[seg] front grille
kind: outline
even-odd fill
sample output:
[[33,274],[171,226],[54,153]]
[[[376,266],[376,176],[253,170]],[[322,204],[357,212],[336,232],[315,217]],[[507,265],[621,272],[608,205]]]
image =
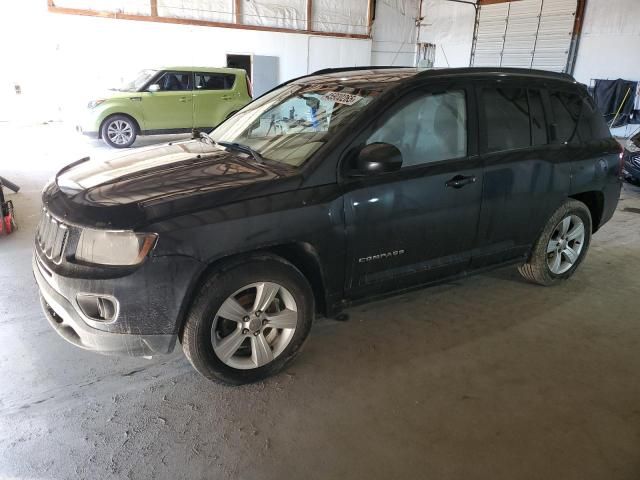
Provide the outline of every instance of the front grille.
[[631,158],[632,162],[635,166],[640,167],[640,155],[637,155]]
[[40,247],[44,255],[49,259],[56,263],[60,263],[62,259],[69,234],[68,227],[53,217],[48,211],[43,209],[42,215],[36,231],[36,241]]

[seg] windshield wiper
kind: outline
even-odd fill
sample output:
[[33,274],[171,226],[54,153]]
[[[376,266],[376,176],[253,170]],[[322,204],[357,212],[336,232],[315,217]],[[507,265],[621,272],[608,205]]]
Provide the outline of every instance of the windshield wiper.
[[229,148],[248,153],[259,163],[265,163],[264,159],[261,154],[252,148],[246,145],[233,142],[216,142],[220,145]]

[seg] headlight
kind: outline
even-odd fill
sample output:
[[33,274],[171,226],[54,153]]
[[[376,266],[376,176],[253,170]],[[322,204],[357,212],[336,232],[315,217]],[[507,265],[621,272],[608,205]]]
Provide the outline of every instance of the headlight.
[[158,235],[154,233],[139,233],[128,231],[115,231],[88,229],[83,229],[79,239],[75,255],[77,260],[95,264],[118,266],[125,266],[136,265],[142,262],[146,256],[154,246]]
[[102,99],[98,99],[100,100],[94,100],[89,102],[87,106],[87,108],[92,109],[103,103],[106,100]]

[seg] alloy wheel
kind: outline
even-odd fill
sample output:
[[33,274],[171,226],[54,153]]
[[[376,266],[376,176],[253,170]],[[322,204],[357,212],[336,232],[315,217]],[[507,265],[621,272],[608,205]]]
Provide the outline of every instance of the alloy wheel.
[[260,282],[244,286],[226,299],[217,312],[211,328],[211,340],[215,354],[224,364],[237,369],[255,369],[268,364],[281,354],[293,338],[298,322],[298,314],[296,302],[290,292],[284,286],[271,282]]
[[547,261],[549,268],[553,274],[560,275],[570,270],[577,262],[584,246],[585,236],[585,227],[584,223],[580,217],[576,215],[569,215],[562,220],[555,228],[547,247]]
[[114,120],[108,125],[107,130],[107,136],[111,142],[117,145],[126,145],[131,139],[133,135],[133,128],[131,124],[123,120]]

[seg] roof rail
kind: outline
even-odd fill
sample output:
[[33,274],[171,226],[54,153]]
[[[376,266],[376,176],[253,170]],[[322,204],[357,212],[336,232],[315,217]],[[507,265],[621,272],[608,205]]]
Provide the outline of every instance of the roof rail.
[[464,68],[457,68],[427,69],[417,74],[418,77],[440,76],[447,75],[462,75],[485,74],[497,74],[495,75],[505,74],[529,76],[575,82],[574,77],[567,73],[556,72],[536,69],[497,67],[466,67]]
[[384,66],[365,66],[349,67],[327,68],[322,69],[306,75],[307,76],[335,73],[352,71],[371,70],[394,69],[411,68],[415,68],[417,67],[396,66],[386,65]]

